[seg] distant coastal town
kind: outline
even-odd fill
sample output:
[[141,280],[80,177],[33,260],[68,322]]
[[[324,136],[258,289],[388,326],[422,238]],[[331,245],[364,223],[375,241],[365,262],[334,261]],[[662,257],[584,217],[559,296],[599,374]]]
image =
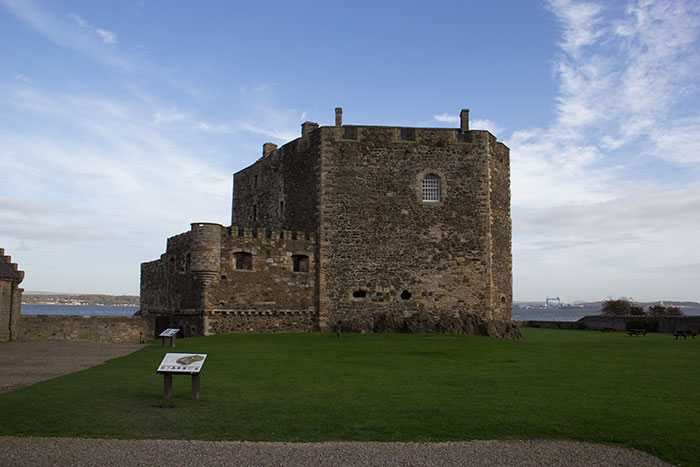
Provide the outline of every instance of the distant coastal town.
[[140,302],[140,296],[123,295],[113,296],[115,295],[92,294],[78,294],[74,295],[68,294],[36,293],[28,292],[23,294],[22,301],[22,305],[61,305],[84,306],[119,306],[138,307]]

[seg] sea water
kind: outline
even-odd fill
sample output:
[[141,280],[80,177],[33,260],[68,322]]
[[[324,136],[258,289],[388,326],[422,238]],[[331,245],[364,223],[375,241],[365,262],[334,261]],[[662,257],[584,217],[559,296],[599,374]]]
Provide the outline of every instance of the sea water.
[[47,305],[21,304],[21,315],[70,315],[93,316],[131,316],[140,309],[135,306],[105,306],[83,305]]
[[[82,305],[37,305],[23,304],[20,311],[24,315],[72,315],[95,316],[130,316],[139,310],[139,307],[131,306],[104,306]],[[513,307],[513,319],[517,321],[533,320],[544,321],[576,321],[584,316],[600,314],[600,308],[591,307],[583,308],[526,308]],[[682,310],[686,316],[700,315],[700,308],[684,308]]]

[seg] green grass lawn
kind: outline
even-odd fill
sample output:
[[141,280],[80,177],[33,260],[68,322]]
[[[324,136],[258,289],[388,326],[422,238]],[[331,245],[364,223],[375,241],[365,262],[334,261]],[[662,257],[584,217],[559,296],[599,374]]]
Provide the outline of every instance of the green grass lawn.
[[201,399],[190,400],[190,376],[174,376],[174,398],[162,400],[163,377],[154,373],[165,352],[158,341],[143,350],[91,369],[0,395],[0,435],[249,440],[321,441],[325,440],[434,441],[479,439],[560,438],[628,445],[685,465],[700,465],[700,340],[676,340],[668,334],[652,334],[642,337],[588,331],[548,330],[524,328],[521,342],[474,336],[436,336],[387,334],[330,336],[326,334],[225,335],[177,340],[176,352],[209,353],[201,377]]

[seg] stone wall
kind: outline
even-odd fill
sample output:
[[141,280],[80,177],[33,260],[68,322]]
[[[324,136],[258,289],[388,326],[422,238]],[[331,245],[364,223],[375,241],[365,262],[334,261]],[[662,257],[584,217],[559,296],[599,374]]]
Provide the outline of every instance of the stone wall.
[[[182,322],[194,332],[223,332],[245,330],[306,329],[308,320],[289,322],[292,316],[311,316],[315,330],[332,331],[340,320],[346,330],[362,332],[462,332],[517,337],[519,332],[512,324],[512,280],[509,149],[487,131],[469,131],[467,110],[463,111],[459,129],[342,125],[342,109],[336,109],[336,127],[322,127],[307,121],[302,126],[302,137],[280,147],[268,142],[263,147],[263,156],[254,164],[234,175],[231,228],[210,224],[194,224],[191,232],[169,239],[167,251],[160,260],[142,265],[142,310],[157,317],[157,330],[167,322]],[[440,178],[440,199],[434,202],[422,200],[422,181],[427,175]],[[290,262],[296,254],[310,258],[308,274],[291,273]],[[234,266],[238,252],[251,255],[252,268],[242,271]]]
[[252,311],[248,312],[219,310],[210,312],[206,314],[207,329],[210,334],[231,333],[256,333],[279,332],[312,332],[315,328],[315,313],[311,311]]
[[[427,313],[435,324],[434,331],[461,332],[467,319],[486,323],[493,319],[492,286],[492,229],[490,185],[491,134],[475,130],[466,135],[458,130],[361,126],[348,133],[344,128],[320,127],[323,148],[320,242],[320,329],[329,330],[341,319],[344,327],[360,331],[405,330],[412,316]],[[509,194],[494,193],[493,199],[499,211],[495,218],[496,228],[503,228],[502,241],[495,247],[510,248]],[[437,175],[441,182],[441,198],[439,202],[423,202],[421,184],[425,175]],[[510,251],[500,259],[499,289],[510,304]],[[507,188],[507,148],[499,143],[500,159],[497,190]],[[502,306],[497,318],[505,323],[511,319],[508,306]]]
[[497,141],[493,135],[483,132],[480,136],[488,139],[489,177],[489,191],[491,226],[490,231],[491,235],[492,277],[492,301],[493,319],[500,321],[510,321],[512,317],[512,226],[510,212],[510,174],[509,151],[507,147]]
[[677,331],[696,331],[700,332],[700,316],[668,317],[628,316],[614,316],[590,315],[573,322],[529,320],[515,322],[520,326],[540,328],[592,330],[601,330],[605,328],[610,328],[620,331],[626,331],[628,323],[643,320],[651,320],[656,322],[658,327],[656,332],[667,333],[673,333]]
[[23,280],[24,276],[24,271],[20,271],[17,264],[11,262],[11,257],[4,254],[4,249],[0,248],[0,342],[17,340],[19,333],[22,294],[24,290],[18,287]]
[[19,340],[52,340],[85,341],[112,343],[139,343],[154,337],[153,322],[152,318],[137,316],[88,316],[66,315],[22,315],[21,320]]
[[318,231],[319,213],[320,174],[319,166],[321,146],[316,131],[304,137],[294,140],[266,154],[254,164],[234,174],[232,209],[232,225],[250,228],[262,228],[280,230],[314,232]]
[[260,332],[273,330],[312,331],[315,325],[309,323],[316,315],[316,244],[315,235],[303,232],[232,227],[225,228],[216,224],[194,223],[191,232],[174,237],[168,241],[168,249],[159,260],[142,264],[141,289],[141,308],[144,313],[156,317],[156,333],[167,327],[181,327],[185,336],[227,332],[250,332],[254,322]]

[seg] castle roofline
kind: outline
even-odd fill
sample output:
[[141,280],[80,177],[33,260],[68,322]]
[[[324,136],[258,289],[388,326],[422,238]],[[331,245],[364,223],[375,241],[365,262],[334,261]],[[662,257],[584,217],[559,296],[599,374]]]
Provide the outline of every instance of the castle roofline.
[[4,255],[4,249],[0,247],[0,278],[7,278],[17,280],[21,283],[24,277],[24,271],[19,270],[17,264],[11,262],[11,257]]

